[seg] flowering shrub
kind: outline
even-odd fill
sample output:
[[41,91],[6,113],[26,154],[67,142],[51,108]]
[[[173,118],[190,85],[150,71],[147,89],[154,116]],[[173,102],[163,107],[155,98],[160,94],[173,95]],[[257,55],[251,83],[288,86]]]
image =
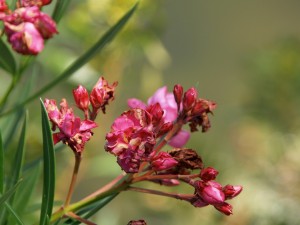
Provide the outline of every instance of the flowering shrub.
[[[68,104],[66,99],[62,99],[59,106],[55,100],[46,98],[41,101],[42,115],[43,150],[44,171],[43,176],[43,192],[40,215],[40,224],[76,224],[80,222],[86,224],[95,224],[89,218],[123,191],[132,191],[163,196],[185,201],[196,207],[204,207],[210,205],[225,215],[231,215],[233,211],[232,206],[226,201],[237,196],[242,190],[242,186],[236,185],[222,185],[215,180],[219,172],[211,167],[205,167],[202,159],[194,149],[184,147],[190,138],[190,133],[198,131],[207,132],[211,126],[209,115],[217,108],[215,102],[199,98],[196,89],[192,87],[185,91],[181,85],[176,84],[172,92],[168,92],[166,86],[159,89],[148,99],[147,104],[134,98],[128,100],[129,109],[125,111],[112,122],[110,131],[105,136],[105,150],[115,156],[118,164],[123,172],[111,182],[81,200],[71,204],[73,192],[75,186],[86,144],[93,137],[93,130],[100,126],[95,121],[98,116],[106,113],[106,107],[114,101],[117,82],[111,84],[101,76],[90,92],[82,85],[73,90],[74,104],[83,113],[82,117],[75,114],[74,108]],[[64,12],[62,8],[67,1],[57,1],[55,9],[56,21],[41,11],[42,7],[51,3],[51,1],[32,0],[28,1],[17,1],[16,5],[11,8],[4,0],[0,0],[0,19],[4,25],[3,35],[7,36],[7,41],[15,52],[25,55],[36,55],[43,50],[46,40],[58,33],[56,23]],[[18,109],[23,109],[26,104],[55,85],[81,67],[98,51],[102,49],[126,23],[136,9],[135,5],[96,43],[87,52],[81,56],[55,80],[30,97],[15,106],[11,109],[7,109],[8,100],[12,90],[28,66],[28,62],[18,66],[11,51],[1,39],[0,46],[1,50],[0,54],[7,55],[0,62],[1,67],[15,77],[11,86],[7,91],[0,104],[1,116],[6,116]],[[15,156],[17,168],[14,168],[13,177],[8,181],[4,166],[5,145],[0,138],[1,155],[0,160],[0,206],[3,210],[0,214],[1,224],[7,224],[13,221],[19,224],[23,224],[18,214],[18,207],[14,197],[23,191],[18,188],[23,179],[21,175],[24,153],[24,147],[26,128],[26,118],[21,132],[20,143]],[[74,168],[67,195],[62,206],[52,213],[55,189],[55,145],[60,142],[68,146],[73,152],[75,159]],[[166,192],[159,189],[147,189],[135,185],[142,182],[152,182],[165,186],[187,185],[192,187],[193,193],[176,193]],[[146,224],[145,220],[132,220],[127,224]],[[189,124],[189,131],[182,127]],[[8,143],[9,137],[4,142]]]

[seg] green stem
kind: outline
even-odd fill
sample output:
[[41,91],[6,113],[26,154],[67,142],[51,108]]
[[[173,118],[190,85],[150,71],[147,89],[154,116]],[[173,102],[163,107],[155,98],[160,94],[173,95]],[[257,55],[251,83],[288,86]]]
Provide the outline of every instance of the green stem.
[[64,208],[60,208],[59,210],[52,214],[50,222],[52,223],[70,212],[75,212],[85,207],[102,199],[106,197],[120,192],[126,190],[130,183],[131,182],[127,180],[130,180],[132,176],[129,174],[130,175],[125,175],[119,176],[111,182],[105,186],[89,196],[73,204],[71,204]]
[[75,186],[77,178],[77,177],[79,170],[81,159],[82,159],[81,154],[75,153],[75,163],[72,177],[71,182],[69,188],[69,189],[66,200],[65,199],[64,208],[65,208],[70,204],[71,198],[74,191]]

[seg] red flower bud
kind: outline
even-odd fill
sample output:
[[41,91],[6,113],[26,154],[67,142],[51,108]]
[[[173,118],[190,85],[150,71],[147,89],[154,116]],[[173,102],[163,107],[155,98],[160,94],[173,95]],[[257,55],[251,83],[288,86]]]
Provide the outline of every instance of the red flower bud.
[[183,110],[186,112],[188,112],[194,105],[197,99],[197,92],[195,88],[191,88],[189,89],[184,93],[183,102]]
[[200,178],[204,181],[206,181],[215,180],[215,179],[219,172],[213,168],[212,167],[208,167],[206,168],[202,170],[201,169]]
[[175,100],[177,104],[178,110],[180,109],[180,104],[182,100],[183,91],[183,87],[179,84],[176,84],[174,87],[173,92]]
[[147,225],[147,224],[145,220],[141,219],[142,220],[132,220],[126,225]]
[[98,81],[92,90],[90,97],[90,100],[92,105],[94,109],[98,109],[101,108],[104,114],[105,112],[105,107],[108,103],[109,101],[114,99],[115,87],[117,86],[117,82],[115,82],[111,85],[109,85],[107,81],[102,77],[100,77]]
[[207,182],[200,181],[196,182],[196,189],[197,193],[203,200],[205,202],[209,204],[216,205],[222,204],[225,200],[225,196],[221,188],[221,186],[219,183],[215,182]]
[[233,214],[232,211],[232,206],[229,204],[225,202],[219,205],[214,205],[215,208],[222,213],[228,216],[232,214]]
[[90,104],[88,91],[82,86],[80,85],[77,87],[78,88],[73,90],[73,96],[75,101],[78,108],[84,111],[87,111]]
[[5,12],[8,8],[5,0],[0,0],[0,12]]
[[164,112],[159,103],[154,103],[156,104],[151,105],[146,109],[152,116],[152,122],[154,126],[156,126],[161,122]]
[[225,185],[227,186],[223,187],[223,191],[225,195],[226,200],[227,199],[231,199],[235,197],[240,194],[243,188],[242,186],[238,185],[235,186],[231,185]]
[[178,162],[170,155],[166,152],[160,152],[154,157],[153,158],[151,164],[153,170],[158,171],[167,170],[172,168],[178,164]]

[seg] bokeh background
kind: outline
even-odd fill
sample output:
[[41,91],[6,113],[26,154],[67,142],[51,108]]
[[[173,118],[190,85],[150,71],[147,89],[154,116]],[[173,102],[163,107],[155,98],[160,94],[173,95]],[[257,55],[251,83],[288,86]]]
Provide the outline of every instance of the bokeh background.
[[[143,218],[151,225],[180,225],[185,224],[200,225],[291,225],[300,223],[300,118],[300,31],[299,27],[300,15],[300,0],[241,1],[237,0],[219,1],[192,0],[188,1],[172,0],[159,1],[143,0],[134,16],[119,36],[100,54],[68,80],[43,96],[60,100],[63,96],[72,102],[71,90],[79,84],[84,84],[90,90],[101,74],[110,82],[118,80],[119,84],[116,95],[116,99],[109,107],[106,114],[98,119],[100,126],[93,139],[87,146],[74,199],[80,199],[118,175],[121,171],[114,157],[103,150],[104,137],[115,117],[127,109],[126,99],[133,97],[139,98],[145,101],[159,87],[167,85],[171,92],[174,84],[181,83],[186,89],[192,86],[197,88],[201,97],[216,101],[218,105],[215,114],[211,117],[212,127],[208,133],[194,133],[187,147],[196,149],[203,158],[205,165],[214,167],[221,172],[217,180],[223,184],[239,184],[245,187],[240,196],[230,202],[234,208],[234,214],[229,217],[222,215],[212,207],[194,208],[187,203],[165,198],[135,193],[122,193],[93,218],[96,223],[113,225],[126,224],[129,220]],[[89,0],[85,1],[73,0],[70,6],[68,12],[59,25],[60,34],[48,42],[46,50],[39,56],[37,88],[59,75],[62,70],[87,49],[134,4],[134,0]],[[57,202],[63,200],[68,188],[68,179],[71,175],[73,160],[72,152],[66,149],[57,153]],[[27,157],[28,161],[36,159],[41,152],[40,119],[37,102],[30,104],[30,130]],[[188,187],[170,188],[174,192],[192,192]],[[152,185],[143,185],[149,188],[164,188]],[[41,201],[38,194],[34,201]]]

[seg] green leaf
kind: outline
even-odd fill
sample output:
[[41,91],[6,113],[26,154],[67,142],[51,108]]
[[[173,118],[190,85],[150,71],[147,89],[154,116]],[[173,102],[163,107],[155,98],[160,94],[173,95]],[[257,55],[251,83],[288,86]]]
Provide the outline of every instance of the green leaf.
[[[24,224],[18,215],[10,205],[6,202],[5,201],[5,205],[9,212],[11,213],[12,217],[16,223],[20,225],[24,225]],[[13,223],[8,223],[11,224]]]
[[138,3],[136,3],[121,19],[102,36],[90,49],[78,58],[60,75],[54,80],[45,86],[27,99],[12,109],[2,114],[3,115],[7,114],[19,108],[40,96],[44,93],[52,88],[58,84],[62,81],[68,78],[75,72],[78,70],[88,62],[108,44],[120,31],[132,16],[138,5]]
[[9,49],[6,44],[5,44],[1,38],[0,39],[0,67],[2,68],[12,75],[14,75],[16,70],[16,63],[11,51]]
[[65,12],[70,2],[70,0],[57,0],[54,11],[53,12],[52,17],[55,21],[56,23],[60,23],[59,22],[64,14],[65,14]]
[[23,180],[19,180],[16,184],[2,195],[1,194],[0,203],[0,208],[3,204],[4,206],[5,201],[9,199],[15,192],[17,189],[19,185],[22,181]]
[[[12,166],[12,173],[10,177],[9,187],[10,187],[16,184],[20,178],[20,177],[22,170],[24,158],[26,133],[27,125],[27,121],[28,115],[29,114],[25,113],[24,123],[23,124],[19,140],[19,142],[17,150],[15,154],[14,162]],[[12,202],[10,202],[11,204],[12,206]]]
[[40,219],[40,225],[44,225],[49,223],[49,218],[51,217],[54,199],[55,183],[55,155],[52,136],[51,128],[49,122],[48,115],[42,100],[40,98],[41,105],[42,123],[43,145],[44,172],[43,175],[44,176],[43,181],[43,193],[41,210]]
[[31,168],[30,170],[26,171],[26,176],[24,176],[23,182],[20,187],[18,191],[16,192],[16,196],[14,204],[15,211],[19,213],[20,214],[22,214],[23,210],[26,209],[27,206],[29,202],[33,192],[35,191],[35,189],[39,175],[40,175],[40,163],[39,163],[35,165],[37,166]]
[[3,124],[3,127],[7,129],[3,131],[3,140],[4,151],[6,151],[11,143],[12,143],[12,139],[15,137],[15,133],[18,128],[20,124],[22,119],[22,115],[24,114],[24,110],[22,109],[19,110],[9,118],[6,119],[5,124]]
[[[114,193],[116,194],[113,194],[102,199],[98,202],[95,205],[92,209],[89,209],[87,213],[83,216],[81,216],[82,218],[87,219],[94,215],[96,213],[107,204],[116,197],[119,193]],[[79,220],[74,222],[70,224],[72,225],[76,225],[80,224]],[[79,211],[77,214],[78,215],[84,214]],[[82,212],[84,211],[83,209]]]
[[0,194],[2,194],[4,189],[4,152],[2,140],[1,129],[0,132]]
[[17,0],[11,0],[11,4],[10,2],[9,7],[11,10],[14,10],[16,7]]

